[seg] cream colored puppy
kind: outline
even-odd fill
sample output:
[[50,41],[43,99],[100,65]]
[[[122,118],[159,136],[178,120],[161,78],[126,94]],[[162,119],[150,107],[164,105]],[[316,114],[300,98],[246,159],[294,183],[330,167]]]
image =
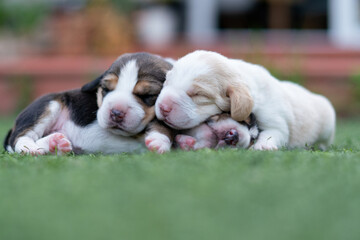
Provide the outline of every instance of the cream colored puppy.
[[158,119],[162,120],[175,129],[188,129],[196,126],[203,122],[210,116],[224,112],[230,111],[232,118],[237,121],[244,121],[253,111],[258,121],[258,125],[261,132],[253,148],[257,150],[275,150],[284,146],[291,148],[309,146],[317,144],[324,149],[332,143],[335,132],[335,111],[329,100],[320,95],[312,93],[306,89],[294,83],[279,80],[274,77],[263,67],[240,60],[226,58],[218,53],[206,51],[195,51],[178,60],[167,74],[164,86],[156,102],[155,109]]

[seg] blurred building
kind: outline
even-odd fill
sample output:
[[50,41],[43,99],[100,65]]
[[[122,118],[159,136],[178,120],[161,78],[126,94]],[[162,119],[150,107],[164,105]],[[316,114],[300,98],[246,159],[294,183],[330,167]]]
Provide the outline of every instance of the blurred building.
[[195,49],[207,49],[219,52],[230,57],[240,58],[263,65],[279,78],[297,81],[312,90],[324,94],[330,98],[340,113],[351,114],[359,110],[360,102],[360,0],[354,0],[30,0],[0,0],[0,115],[11,113],[20,109],[36,97],[49,92],[65,90],[78,87],[106,69],[117,56],[125,52],[146,51],[175,58],[180,57]]

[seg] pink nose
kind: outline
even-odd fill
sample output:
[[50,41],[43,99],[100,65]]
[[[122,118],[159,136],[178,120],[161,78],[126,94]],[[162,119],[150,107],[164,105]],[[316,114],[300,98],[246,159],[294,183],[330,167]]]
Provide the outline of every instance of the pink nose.
[[161,112],[163,116],[167,116],[172,110],[172,107],[168,105],[164,104],[160,104],[159,106],[160,108],[160,112]]
[[113,122],[118,123],[122,122],[124,117],[125,117],[125,113],[122,111],[115,109],[111,109],[110,113],[110,117]]

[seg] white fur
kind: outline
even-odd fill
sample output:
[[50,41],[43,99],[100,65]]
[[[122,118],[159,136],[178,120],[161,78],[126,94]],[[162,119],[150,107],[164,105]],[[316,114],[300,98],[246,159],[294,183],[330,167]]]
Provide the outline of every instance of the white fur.
[[169,151],[170,151],[171,146],[172,144],[170,140],[167,136],[163,134],[158,132],[152,131],[146,136],[145,141],[147,148],[153,151],[155,151],[159,153],[163,153]]
[[[254,103],[252,111],[257,118],[259,127],[262,131],[256,143],[252,148],[260,150],[273,150],[284,146],[291,147],[303,147],[307,145],[319,144],[325,147],[332,143],[335,131],[335,112],[333,106],[325,97],[313,93],[294,83],[276,80],[265,68],[241,60],[229,59],[217,53],[202,51],[195,51],[178,60],[174,65],[172,70],[168,72],[164,87],[156,103],[156,114],[158,118],[166,121],[170,126],[174,126],[179,129],[184,129],[194,127],[208,117],[221,111],[220,104],[225,106],[230,103],[229,99],[219,94],[220,87],[215,84],[227,84],[228,79],[232,78],[248,87]],[[205,78],[210,83],[214,84],[209,90],[215,97],[215,101],[202,105],[196,104],[191,97],[186,97],[187,93],[193,86],[194,80],[200,77]],[[162,104],[172,105],[172,113],[165,117],[158,107]],[[219,69],[224,70],[226,76],[217,74]]]
[[146,149],[143,143],[143,139],[133,138],[129,137],[125,137],[118,135],[113,134],[100,126],[97,121],[85,127],[79,127],[69,120],[64,125],[60,132],[64,134],[72,143],[74,151],[78,151],[86,153],[94,153],[99,152],[107,154],[125,152],[129,152],[142,151]]

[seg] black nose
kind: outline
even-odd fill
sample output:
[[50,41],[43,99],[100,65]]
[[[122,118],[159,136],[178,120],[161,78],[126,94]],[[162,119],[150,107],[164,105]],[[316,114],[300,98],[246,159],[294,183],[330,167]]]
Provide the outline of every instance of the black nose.
[[227,145],[231,145],[234,146],[238,143],[239,139],[239,135],[237,131],[238,130],[232,129],[226,133],[225,136],[224,140]]
[[110,113],[110,116],[111,120],[117,123],[123,122],[122,121],[125,116],[125,113],[122,111],[120,111],[116,109],[112,109]]

